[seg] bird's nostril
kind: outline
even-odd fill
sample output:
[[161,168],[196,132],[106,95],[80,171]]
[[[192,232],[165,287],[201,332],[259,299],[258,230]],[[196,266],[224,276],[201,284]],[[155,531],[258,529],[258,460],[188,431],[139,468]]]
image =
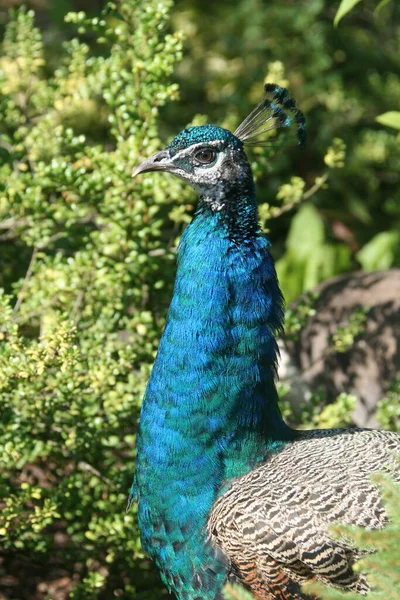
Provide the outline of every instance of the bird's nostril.
[[165,158],[168,158],[168,156],[166,152],[160,152],[154,157],[153,162],[156,163],[162,162]]

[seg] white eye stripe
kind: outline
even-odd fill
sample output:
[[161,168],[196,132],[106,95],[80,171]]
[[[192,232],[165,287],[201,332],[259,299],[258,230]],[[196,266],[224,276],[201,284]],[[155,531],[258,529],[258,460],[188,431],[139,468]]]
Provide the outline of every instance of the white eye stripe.
[[207,180],[212,184],[212,180],[217,181],[220,177],[220,172],[221,166],[225,158],[224,152],[223,154],[222,152],[217,154],[217,159],[211,166],[203,165],[207,168],[202,169],[198,176],[203,180]]
[[189,155],[191,155],[194,150],[209,147],[217,147],[221,144],[221,140],[213,140],[215,141],[197,143],[190,146],[177,152],[172,158],[172,160],[183,158],[184,158]]

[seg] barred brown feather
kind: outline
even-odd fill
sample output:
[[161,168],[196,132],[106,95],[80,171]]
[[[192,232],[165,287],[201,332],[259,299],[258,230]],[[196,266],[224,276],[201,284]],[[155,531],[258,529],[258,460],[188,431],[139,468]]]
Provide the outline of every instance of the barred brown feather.
[[232,574],[248,587],[256,597],[265,600],[303,600],[308,597],[301,591],[301,583],[314,579],[333,586],[365,595],[370,590],[365,576],[354,571],[353,564],[363,554],[344,538],[333,538],[329,528],[334,522],[374,529],[383,528],[388,520],[378,487],[370,477],[378,471],[390,474],[395,480],[400,481],[400,470],[397,453],[400,453],[400,435],[390,432],[367,430],[336,430],[302,431],[298,440],[291,443],[261,466],[234,481],[230,487],[215,503],[208,524],[209,534],[228,556],[232,565]]

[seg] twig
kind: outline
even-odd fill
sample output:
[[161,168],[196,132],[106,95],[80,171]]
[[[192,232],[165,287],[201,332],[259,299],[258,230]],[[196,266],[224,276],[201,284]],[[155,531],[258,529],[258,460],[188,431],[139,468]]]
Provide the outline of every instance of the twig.
[[37,246],[38,250],[42,250],[48,246],[53,242],[63,237],[67,237],[67,234],[64,230],[63,232],[59,232],[51,236],[44,242],[39,243]]
[[10,154],[14,152],[14,149],[12,145],[5,141],[0,139],[0,147],[2,147]]
[[269,219],[276,218],[289,211],[296,206],[299,205],[310,198],[314,193],[324,185],[328,178],[328,172],[324,173],[312,187],[304,193],[300,201],[295,200],[289,203],[284,205],[279,209],[272,213]]
[[0,235],[0,242],[6,241],[12,239],[13,239],[18,235],[15,233],[16,232],[12,230],[4,234]]
[[101,474],[97,469],[90,464],[84,461],[80,461],[77,466],[79,470],[84,471],[88,471],[90,472],[97,477],[106,484],[111,487],[113,486],[113,482],[109,479]]
[[24,225],[28,222],[26,218],[17,219],[13,217],[10,217],[0,222],[0,229],[13,229],[20,225]]
[[76,326],[78,322],[76,317],[84,298],[85,293],[85,289],[81,289],[78,294],[73,307],[70,314],[70,320],[74,322],[75,326]]
[[41,316],[46,309],[50,307],[56,303],[59,297],[60,293],[57,293],[45,304],[40,308],[24,314],[23,316],[14,318],[13,321],[18,324],[24,322],[33,317],[40,316]]
[[78,317],[78,313],[80,309],[84,299],[85,295],[87,292],[96,268],[92,265],[91,269],[84,279],[83,281],[84,287],[80,289],[78,293],[73,307],[70,314],[70,320],[73,321],[75,326],[77,326],[79,321]]
[[5,233],[0,235],[0,242],[8,240],[17,237],[17,233],[16,231],[18,227],[22,226],[29,225],[29,222],[27,218],[22,218],[18,219],[14,217],[11,217],[0,221],[0,230],[9,230]]
[[325,172],[318,180],[308,191],[304,193],[303,197],[303,201],[308,199],[325,184],[329,176],[328,172]]

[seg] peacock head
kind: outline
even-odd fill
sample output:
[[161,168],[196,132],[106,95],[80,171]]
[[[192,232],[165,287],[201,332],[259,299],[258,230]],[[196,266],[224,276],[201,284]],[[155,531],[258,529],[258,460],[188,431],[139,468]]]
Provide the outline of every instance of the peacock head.
[[245,182],[251,181],[251,170],[243,146],[243,142],[231,132],[216,125],[205,125],[187,128],[177,135],[165,149],[155,154],[141,164],[136,170],[134,174],[152,171],[163,171],[171,173],[185,181],[197,190],[201,197],[209,199],[211,204],[217,206],[216,200],[229,191],[232,187],[243,186]]
[[[270,132],[277,129],[290,127],[293,123],[297,125],[297,137],[300,144],[305,144],[305,118],[286,89],[272,84],[265,84],[265,97],[233,133],[217,125],[206,125],[187,128],[177,135],[165,149],[153,155],[138,166],[132,176],[151,171],[161,171],[168,172],[184,180],[197,190],[203,200],[209,204],[213,210],[221,211],[225,204],[224,200],[232,190],[247,190],[253,186],[251,169],[243,146],[259,146],[271,144]],[[294,116],[289,116],[289,111]]]

